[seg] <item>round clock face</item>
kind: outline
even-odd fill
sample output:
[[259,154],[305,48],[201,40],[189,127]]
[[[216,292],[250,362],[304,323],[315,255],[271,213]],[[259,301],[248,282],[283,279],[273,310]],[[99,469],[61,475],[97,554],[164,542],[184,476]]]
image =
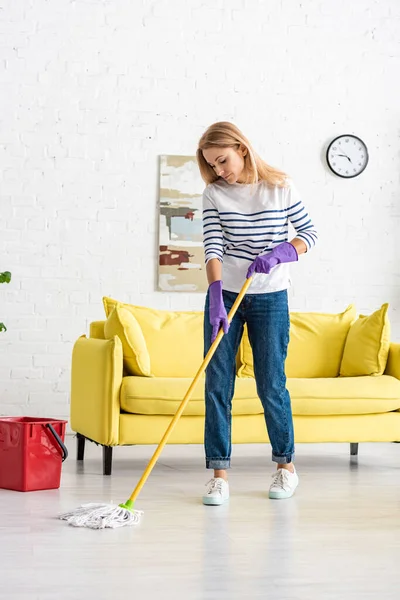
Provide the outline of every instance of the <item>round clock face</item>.
[[326,156],[328,165],[333,172],[337,175],[344,178],[350,178],[355,177],[362,173],[368,164],[368,151],[364,142],[358,137],[349,134],[339,136],[332,141],[328,147]]

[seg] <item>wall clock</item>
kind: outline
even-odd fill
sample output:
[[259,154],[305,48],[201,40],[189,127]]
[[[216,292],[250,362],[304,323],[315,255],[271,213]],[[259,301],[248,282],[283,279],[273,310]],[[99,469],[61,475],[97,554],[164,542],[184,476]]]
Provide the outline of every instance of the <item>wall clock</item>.
[[352,178],[361,174],[365,169],[369,161],[368,151],[366,145],[361,139],[354,135],[349,134],[347,135],[341,135],[335,138],[329,145],[326,154],[326,159],[329,167],[334,174],[344,178]]

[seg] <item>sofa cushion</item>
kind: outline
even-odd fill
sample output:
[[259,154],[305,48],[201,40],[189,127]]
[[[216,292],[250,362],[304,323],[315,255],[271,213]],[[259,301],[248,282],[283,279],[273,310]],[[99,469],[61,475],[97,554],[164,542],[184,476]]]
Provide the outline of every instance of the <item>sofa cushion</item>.
[[[352,303],[343,313],[333,314],[306,312],[290,312],[290,339],[288,347],[288,353],[285,365],[286,375],[290,378],[299,378],[338,377],[345,343],[350,327],[356,316],[356,307]],[[240,357],[241,365],[238,371],[238,377],[254,377],[253,364],[253,357],[246,326],[240,348]]]
[[340,374],[342,376],[382,375],[385,369],[388,357],[390,344],[390,325],[388,315],[388,304],[386,303],[378,310],[369,316],[361,315],[351,326],[347,338],[341,363]]
[[157,377],[194,377],[203,360],[203,311],[175,311],[161,310],[121,303],[110,298],[104,297],[103,301],[107,318],[117,303],[131,312],[139,323],[144,336],[150,357],[151,373]]
[[[293,415],[346,415],[384,413],[400,409],[400,381],[390,376],[384,375],[379,377],[337,378],[293,378],[287,380],[287,386],[291,395]],[[124,377],[120,395],[121,409],[126,412],[140,414],[174,415],[191,383],[191,378],[166,378]],[[246,415],[261,414],[263,410],[256,392],[256,386],[254,378],[236,378],[235,393],[232,409],[232,415]],[[202,378],[194,388],[193,395],[185,410],[184,415],[204,415],[204,378]]]
[[150,357],[147,348],[146,342],[139,324],[133,314],[122,306],[117,304],[109,315],[104,325],[104,334],[106,339],[111,339],[116,335],[120,338],[123,349],[123,360],[126,371],[132,375],[147,376],[151,376],[151,372]]
[[[120,397],[121,409],[127,412],[141,414],[175,414],[191,383],[192,378],[174,378],[162,377],[151,379],[139,377],[123,377]],[[232,413],[244,415],[249,414],[258,414],[263,413],[259,398],[256,393],[254,379],[237,379],[236,382]],[[204,415],[204,394],[205,378],[202,376],[194,388],[191,400],[185,410],[184,415]],[[153,381],[153,385],[147,385],[149,381]]]

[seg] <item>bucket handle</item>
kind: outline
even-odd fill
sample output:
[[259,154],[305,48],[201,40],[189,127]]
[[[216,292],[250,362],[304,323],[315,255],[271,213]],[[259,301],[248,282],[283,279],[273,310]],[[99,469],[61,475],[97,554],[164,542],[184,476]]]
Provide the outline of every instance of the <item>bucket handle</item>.
[[68,451],[65,445],[53,427],[50,423],[47,423],[46,426],[51,432],[55,438],[58,444],[62,450],[63,455],[62,456],[62,461],[63,463],[68,456]]

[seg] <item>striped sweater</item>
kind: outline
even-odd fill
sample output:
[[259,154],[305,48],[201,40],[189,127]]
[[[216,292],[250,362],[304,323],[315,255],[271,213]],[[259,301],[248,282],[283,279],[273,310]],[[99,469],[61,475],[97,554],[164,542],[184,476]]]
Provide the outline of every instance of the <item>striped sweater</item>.
[[[290,238],[296,237],[302,239],[309,250],[317,242],[316,230],[293,182],[289,179],[286,188],[271,187],[262,181],[254,185],[248,184],[229,184],[221,178],[206,187],[203,193],[203,238],[206,264],[211,258],[218,258],[222,263],[222,271],[223,289],[234,292],[239,292],[246,278],[247,269],[258,254],[267,254],[279,244],[289,240],[289,227],[293,227],[295,232]],[[256,273],[247,293],[266,293],[287,289],[290,285],[289,264],[285,263],[275,266],[269,275]]]

